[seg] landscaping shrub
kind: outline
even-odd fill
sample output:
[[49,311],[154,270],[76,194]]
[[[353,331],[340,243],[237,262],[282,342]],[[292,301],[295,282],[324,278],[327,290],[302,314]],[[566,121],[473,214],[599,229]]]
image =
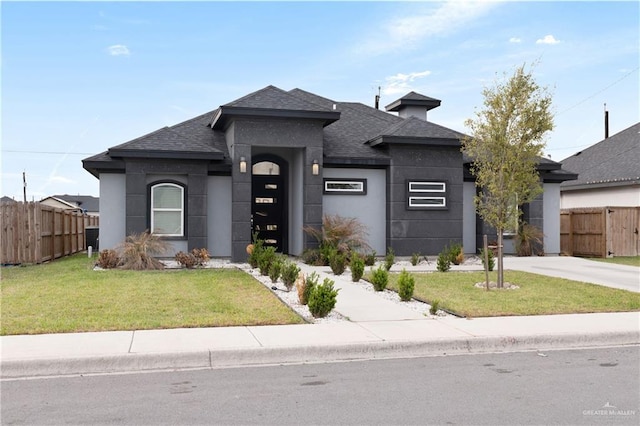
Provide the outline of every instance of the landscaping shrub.
[[155,270],[164,269],[164,264],[154,257],[154,255],[160,255],[166,252],[168,248],[168,243],[157,236],[147,231],[139,234],[132,234],[126,237],[125,241],[120,246],[120,266],[122,269],[135,270]]
[[352,280],[354,282],[358,282],[362,277],[364,273],[365,268],[365,264],[364,260],[358,253],[354,252],[351,258],[350,265]]
[[450,254],[448,249],[445,245],[445,247],[439,254],[437,260],[437,270],[441,272],[445,272],[449,271],[451,267]]
[[404,269],[403,269],[399,276],[398,283],[398,295],[402,301],[407,301],[411,300],[414,292],[415,286],[415,278]]
[[196,258],[193,254],[180,251],[174,256],[174,260],[180,264],[182,266],[187,268],[188,269],[194,268],[198,263],[198,262]]
[[411,262],[412,266],[415,266],[419,264],[421,255],[420,253],[413,253],[411,257]]
[[308,307],[310,312],[314,318],[321,318],[326,317],[335,306],[337,299],[338,290],[333,288],[334,281],[327,278],[325,278],[322,285],[314,285],[310,293],[308,301]]
[[487,250],[488,258],[488,265],[485,264],[485,254],[484,249],[481,249],[480,255],[482,260],[483,266],[483,267],[488,269],[488,271],[493,271],[493,270],[495,266],[495,259],[493,250],[489,249]]
[[283,265],[283,259],[279,256],[275,256],[273,260],[269,265],[268,274],[272,282],[272,283],[276,283],[277,281],[280,277]]
[[322,256],[319,249],[305,249],[301,256],[304,263],[309,265],[316,266],[323,266],[324,261],[322,260]]
[[207,263],[210,258],[209,251],[205,248],[195,248],[189,253],[185,253],[180,251],[174,256],[174,260],[178,262],[182,266],[191,269],[195,267],[202,267]]
[[197,266],[202,267],[210,260],[210,254],[206,248],[196,248],[192,249],[191,253],[195,258],[197,262]]
[[387,287],[388,281],[388,270],[381,265],[377,269],[372,272],[372,276],[371,281],[376,292],[377,291],[383,291]]
[[387,250],[387,253],[385,257],[385,267],[387,271],[389,271],[395,262],[395,255],[393,250],[390,246]]
[[296,280],[296,285],[300,304],[307,305],[311,291],[317,285],[319,277],[316,272],[312,272],[310,275],[305,277],[303,273],[299,274],[298,280]]
[[258,238],[258,234],[254,233],[252,237],[252,244],[249,246],[248,251],[249,255],[248,262],[252,269],[258,268],[258,260],[263,252],[264,246],[264,241]]
[[374,251],[365,255],[364,260],[366,266],[372,266],[375,264],[376,256],[376,252]]
[[340,252],[336,249],[331,249],[329,256],[329,264],[332,271],[335,275],[340,275],[345,272],[346,266],[346,256],[344,253]]
[[343,217],[339,215],[323,215],[321,230],[310,226],[306,226],[302,229],[317,240],[325,261],[329,261],[328,255],[331,248],[336,249],[346,255],[352,251],[365,250],[369,248],[367,241],[368,232],[366,226],[360,222],[357,218],[349,217]]
[[260,272],[263,276],[267,276],[269,274],[269,270],[272,263],[276,257],[276,251],[275,247],[271,246],[267,246],[260,250],[260,253],[257,261]]
[[100,252],[98,258],[97,262],[97,266],[98,266],[104,269],[109,269],[116,268],[119,262],[119,258],[117,252],[111,249],[105,249]]
[[459,265],[460,264],[464,261],[464,256],[462,244],[456,243],[451,245],[451,246],[448,250],[449,261],[455,265]]
[[431,315],[437,315],[437,313],[439,309],[440,301],[437,299],[431,303],[429,312],[430,312]]
[[297,263],[287,260],[283,264],[281,271],[281,278],[287,290],[290,291],[299,275],[300,269],[296,264]]
[[516,250],[518,256],[532,256],[536,250],[534,248],[543,246],[543,240],[544,234],[540,229],[533,225],[523,222],[522,222],[518,229],[516,240]]

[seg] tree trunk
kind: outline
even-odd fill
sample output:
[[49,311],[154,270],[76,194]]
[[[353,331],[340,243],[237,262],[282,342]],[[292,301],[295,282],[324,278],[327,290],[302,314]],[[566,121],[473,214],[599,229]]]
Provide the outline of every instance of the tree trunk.
[[497,282],[497,288],[503,288],[504,279],[503,278],[503,231],[498,229],[498,243],[497,241],[498,249],[498,259]]

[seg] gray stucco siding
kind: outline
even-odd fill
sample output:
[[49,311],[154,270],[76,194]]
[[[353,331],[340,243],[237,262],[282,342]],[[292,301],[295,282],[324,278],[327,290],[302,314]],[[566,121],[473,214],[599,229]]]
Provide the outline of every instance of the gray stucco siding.
[[99,209],[100,211],[99,234],[99,249],[113,249],[125,240],[126,234],[126,179],[124,174],[102,173],[99,175],[100,197]]
[[312,147],[310,146],[322,147],[323,137],[322,121],[309,120],[277,119],[279,120],[254,118],[248,119],[244,118],[240,118],[235,121],[234,134],[234,144],[249,144],[255,147],[261,146],[278,147]]
[[476,214],[474,200],[476,192],[476,187],[474,182],[464,182],[463,187],[463,247],[466,254],[476,254]]
[[126,235],[143,232],[150,228],[150,198],[149,189],[152,184],[164,182],[177,182],[184,185],[186,198],[185,207],[185,233],[184,237],[166,239],[172,248],[165,255],[171,258],[176,252],[206,247],[207,243],[207,206],[206,195],[207,163],[202,161],[138,160],[131,160],[126,162],[126,172],[125,176],[126,184]]
[[211,255],[215,257],[230,257],[232,253],[232,247],[231,243],[232,239],[231,233],[232,213],[231,206],[232,194],[232,181],[230,176],[210,176],[207,180],[207,228],[208,232],[207,241],[207,247]]
[[[391,146],[389,153],[392,159],[390,171],[388,216],[389,226],[388,245],[392,247],[397,255],[408,256],[416,252],[431,255],[439,253],[445,245],[454,242],[462,243],[463,235],[463,169],[462,155],[457,147],[445,148],[435,147]],[[446,207],[424,208],[409,208],[408,200],[409,196],[444,196],[446,200]],[[446,193],[422,192],[409,194],[408,185],[409,181],[444,182],[446,186]]]
[[544,241],[544,249],[546,254],[559,254],[561,249],[560,246],[560,184],[548,184],[546,183],[542,185],[544,189],[543,208],[543,213],[544,221],[543,225]]
[[[252,156],[264,152],[272,153],[282,148],[290,148],[303,151],[302,161],[303,165],[295,167],[302,175],[294,177],[303,181],[302,216],[304,225],[320,227],[322,218],[322,202],[321,195],[322,181],[322,175],[315,176],[311,174],[311,165],[315,159],[322,167],[323,149],[323,122],[319,120],[299,119],[267,119],[238,117],[227,131],[228,140],[234,141],[229,148],[234,155],[232,173],[234,185],[232,195],[232,259],[237,262],[246,259],[245,248],[251,241],[251,173],[239,173],[238,164],[241,155],[250,165]],[[313,245],[314,241],[308,238],[304,239],[300,248],[297,235],[301,234],[302,230],[293,230],[288,237],[296,239],[289,249],[297,250]],[[291,163],[293,153],[288,153],[287,161]],[[248,184],[248,187],[236,188],[237,184]]]
[[327,194],[322,195],[324,213],[356,218],[367,227],[369,246],[379,254],[385,253],[386,248],[386,170],[380,169],[324,168],[323,178],[367,179],[367,195],[359,195]]

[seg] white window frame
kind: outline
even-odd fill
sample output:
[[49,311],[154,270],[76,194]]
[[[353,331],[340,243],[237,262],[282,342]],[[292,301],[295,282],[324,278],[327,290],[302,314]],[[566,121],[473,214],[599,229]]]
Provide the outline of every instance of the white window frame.
[[[182,237],[185,235],[184,212],[184,207],[185,203],[184,196],[184,187],[180,185],[172,183],[159,183],[151,186],[150,216],[150,222],[152,233],[159,236],[170,237]],[[180,196],[181,204],[180,208],[154,208],[154,197],[155,189],[160,187],[172,187],[180,189]],[[155,228],[155,212],[177,212],[180,211],[180,233],[162,233],[154,232]]]
[[[424,192],[433,193],[446,193],[446,182],[417,181],[409,181],[409,192],[414,193],[418,192],[419,193],[426,193]],[[429,185],[440,186],[440,189],[420,189],[414,188],[414,186],[421,185],[425,185],[425,184]]]
[[[329,178],[324,178],[324,194],[335,194],[366,195],[367,189],[366,179],[351,179]],[[351,188],[347,189],[341,188],[330,188],[331,184],[344,184],[355,185],[359,188]]]
[[[419,196],[410,196],[409,199],[409,207],[416,208],[439,208],[446,207],[446,197],[441,197]],[[434,204],[413,204],[417,200],[440,200],[442,203]]]

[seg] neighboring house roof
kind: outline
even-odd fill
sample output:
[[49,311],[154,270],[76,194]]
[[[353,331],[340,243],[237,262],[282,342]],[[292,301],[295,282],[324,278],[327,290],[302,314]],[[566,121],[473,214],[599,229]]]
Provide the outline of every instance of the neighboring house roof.
[[80,208],[75,204],[64,200],[54,196],[50,196],[44,198],[40,200],[40,203],[53,207],[62,209],[71,210],[79,210]]
[[16,200],[10,197],[6,196],[2,196],[0,199],[0,202],[13,202],[13,203],[17,202]]
[[88,212],[99,212],[99,199],[98,197],[83,195],[71,195],[66,194],[62,195],[54,195],[43,199],[39,202],[45,202],[50,199],[54,201],[67,206],[71,209],[81,209]]
[[636,123],[630,127],[583,150],[561,161],[565,169],[578,174],[578,180],[566,182],[561,185],[561,190],[571,190],[636,184],[640,184],[640,123]]

